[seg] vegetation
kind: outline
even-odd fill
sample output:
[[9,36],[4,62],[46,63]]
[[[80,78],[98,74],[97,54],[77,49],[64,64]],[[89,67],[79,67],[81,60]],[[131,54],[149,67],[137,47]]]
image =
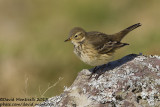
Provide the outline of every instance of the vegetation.
[[[110,34],[115,33],[133,24],[140,22],[142,23],[142,26],[127,35],[123,42],[131,44],[117,51],[113,60],[117,59],[131,53],[142,53],[146,55],[151,54],[160,54],[160,29],[160,18],[159,5],[160,1],[156,0],[152,1],[138,0],[123,0],[119,1],[113,0],[114,1],[104,0],[97,1],[89,0],[58,0],[16,0],[12,1],[8,0],[1,0],[0,3],[0,87],[0,97],[35,97],[33,96],[40,97],[45,91],[45,97],[49,97],[60,94],[65,86],[70,86],[77,75],[79,71],[85,68],[93,68],[81,62],[74,54],[73,52],[73,46],[69,43],[64,43],[64,40],[67,38],[69,30],[78,25],[88,31],[95,30],[103,32]],[[64,78],[59,81],[59,77]],[[55,86],[53,87],[48,89],[51,86]],[[55,85],[53,84],[58,83]]]

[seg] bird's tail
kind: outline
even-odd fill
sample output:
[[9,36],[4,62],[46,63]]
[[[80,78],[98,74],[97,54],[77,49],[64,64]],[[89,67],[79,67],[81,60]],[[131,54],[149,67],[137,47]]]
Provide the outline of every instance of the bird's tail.
[[138,24],[135,24],[123,30],[127,30],[126,29],[130,31],[131,31],[137,28],[137,27],[141,26],[141,23],[136,23]]
[[135,29],[140,26],[141,26],[141,23],[136,23],[138,24],[135,24],[117,33],[112,35],[114,41],[119,41],[120,42],[126,34],[127,34],[131,31]]

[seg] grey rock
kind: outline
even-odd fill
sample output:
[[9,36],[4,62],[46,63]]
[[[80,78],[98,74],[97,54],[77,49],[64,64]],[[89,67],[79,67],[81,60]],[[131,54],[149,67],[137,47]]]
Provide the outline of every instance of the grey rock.
[[[67,88],[65,88],[63,93],[59,96],[57,96],[50,98],[46,101],[41,103],[42,104],[37,105],[37,107],[72,107],[160,107],[160,56],[146,56],[134,54],[131,54],[126,56],[121,59],[111,62],[103,66],[100,66],[98,72],[95,73],[91,79],[88,79],[90,74],[93,69],[89,70],[85,69],[80,72],[79,73],[77,77],[71,86]],[[100,74],[101,74],[98,79],[94,78]]]

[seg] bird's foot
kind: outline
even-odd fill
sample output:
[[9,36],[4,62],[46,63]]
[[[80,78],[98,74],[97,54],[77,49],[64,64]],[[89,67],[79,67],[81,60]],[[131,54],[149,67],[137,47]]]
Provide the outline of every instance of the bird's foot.
[[90,73],[89,81],[96,72],[99,68],[97,66],[95,67],[94,68],[91,74]]
[[95,77],[96,81],[99,77],[100,76],[104,73],[103,71],[105,67],[105,64],[99,67],[96,66],[93,70],[93,71],[90,76],[89,79],[90,80],[94,74],[98,71],[99,71]]
[[101,73],[98,73],[95,77],[96,81],[103,73],[104,75],[104,72],[99,72]]

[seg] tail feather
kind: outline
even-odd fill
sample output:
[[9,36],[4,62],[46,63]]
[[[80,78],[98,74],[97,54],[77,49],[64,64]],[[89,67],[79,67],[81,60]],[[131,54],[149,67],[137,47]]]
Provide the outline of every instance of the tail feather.
[[138,24],[135,24],[127,28],[126,29],[130,31],[134,30],[135,29],[140,26],[141,26],[141,23],[136,23]]
[[116,41],[120,42],[126,34],[127,34],[131,31],[139,27],[140,25],[141,27],[141,23],[136,23],[138,24],[135,24],[117,33],[112,35],[112,39],[115,41]]

